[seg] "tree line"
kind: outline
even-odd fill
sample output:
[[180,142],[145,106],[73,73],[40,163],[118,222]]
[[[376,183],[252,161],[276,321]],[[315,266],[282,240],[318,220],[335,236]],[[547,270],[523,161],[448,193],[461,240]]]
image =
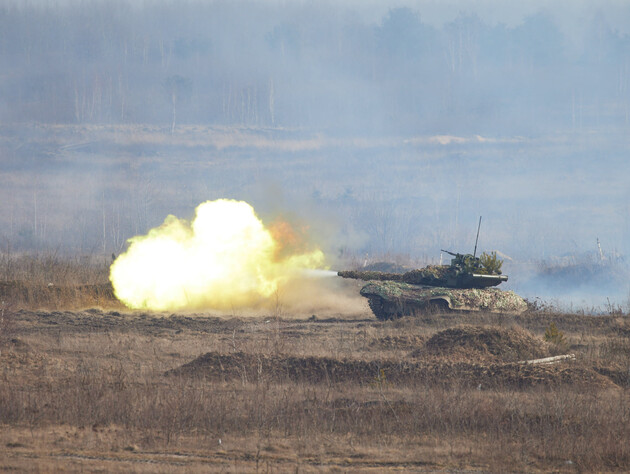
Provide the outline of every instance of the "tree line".
[[368,22],[350,8],[247,2],[162,2],[138,6],[122,0],[72,3],[7,3],[0,7],[0,121],[35,121],[75,124],[98,123],[158,123],[173,131],[178,123],[264,127],[298,127],[350,133],[522,133],[558,129],[627,126],[630,122],[630,37],[611,28],[601,13],[589,17],[580,33],[565,33],[551,14],[541,11],[512,26],[489,23],[474,13],[462,13],[439,27],[423,21],[422,12],[409,8],[392,8],[377,22]]

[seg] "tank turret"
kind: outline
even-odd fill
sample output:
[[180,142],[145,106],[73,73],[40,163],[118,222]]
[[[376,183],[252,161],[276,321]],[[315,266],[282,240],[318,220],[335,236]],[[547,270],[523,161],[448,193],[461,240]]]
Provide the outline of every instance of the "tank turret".
[[485,264],[483,260],[470,254],[461,254],[443,250],[454,257],[449,265],[430,265],[420,269],[415,269],[402,274],[371,271],[341,271],[337,274],[344,278],[349,278],[367,281],[394,281],[417,285],[422,285],[458,289],[478,289],[496,286],[503,282],[509,280],[507,276],[501,274],[500,265]]

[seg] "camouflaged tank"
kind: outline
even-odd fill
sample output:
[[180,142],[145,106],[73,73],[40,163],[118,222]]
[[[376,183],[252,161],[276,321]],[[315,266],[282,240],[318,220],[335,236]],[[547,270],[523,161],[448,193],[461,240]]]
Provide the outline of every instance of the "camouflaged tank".
[[478,257],[468,254],[458,254],[445,251],[454,257],[449,265],[434,265],[402,273],[389,273],[374,271],[341,271],[337,274],[342,277],[363,280],[368,282],[360,291],[361,295],[367,298],[371,309],[379,320],[387,320],[413,314],[441,311],[486,311],[500,313],[520,313],[526,310],[527,304],[523,298],[511,291],[503,291],[492,287],[508,280],[507,276],[500,273],[501,262],[496,258],[496,254]]

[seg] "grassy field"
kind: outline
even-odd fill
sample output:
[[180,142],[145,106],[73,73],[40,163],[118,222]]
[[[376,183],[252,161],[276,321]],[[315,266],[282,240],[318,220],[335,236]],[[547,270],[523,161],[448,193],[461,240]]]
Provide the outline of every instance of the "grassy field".
[[[424,315],[379,323],[367,310],[323,315],[294,314],[289,311],[266,315],[168,314],[124,310],[106,291],[106,264],[41,258],[13,261],[13,278],[3,278],[0,329],[0,465],[4,470],[142,472],[344,471],[377,472],[388,470],[423,471],[627,471],[630,467],[630,318],[623,314],[596,316],[557,313],[548,308],[516,316],[480,313]],[[520,364],[524,360],[569,353],[577,357],[552,365]],[[65,267],[66,278],[49,287],[45,271],[60,274]],[[552,321],[563,334],[563,338],[544,339]]]

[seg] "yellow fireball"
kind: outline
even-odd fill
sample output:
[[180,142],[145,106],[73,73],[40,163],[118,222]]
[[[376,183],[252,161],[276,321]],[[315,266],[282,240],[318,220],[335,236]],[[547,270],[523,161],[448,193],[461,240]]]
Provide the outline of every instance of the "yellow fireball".
[[169,215],[161,226],[150,230],[147,235],[134,237],[129,240],[129,248],[114,261],[110,269],[110,278],[117,298],[130,308],[158,310],[201,309],[207,308],[228,309],[258,306],[275,293],[280,286],[298,276],[303,270],[321,267],[324,262],[324,253],[318,249],[305,251],[287,247],[278,236],[278,231],[268,230],[247,202],[222,199],[202,203],[197,207],[194,218],[191,222]]

